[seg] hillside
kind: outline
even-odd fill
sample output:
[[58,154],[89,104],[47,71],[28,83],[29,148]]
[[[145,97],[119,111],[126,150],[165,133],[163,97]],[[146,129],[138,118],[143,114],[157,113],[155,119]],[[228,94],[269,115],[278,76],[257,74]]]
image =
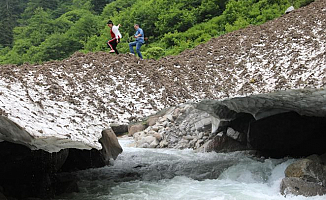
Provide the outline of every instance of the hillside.
[[[324,87],[326,82],[326,1],[318,0],[309,5],[260,26],[253,26],[221,36],[176,56],[166,57],[159,60],[139,60],[131,55],[111,55],[105,52],[84,54],[78,53],[66,60],[48,62],[41,65],[31,65],[25,64],[21,66],[9,65],[0,66],[0,109],[1,113],[36,137],[52,136],[62,141],[58,148],[70,146],[65,139],[75,141],[74,145],[79,145],[83,149],[85,144],[94,148],[100,148],[97,140],[100,136],[101,130],[113,122],[124,123],[154,113],[163,108],[189,101],[198,101],[202,99],[217,99],[261,93],[266,93],[277,90],[304,88],[310,87],[315,88]],[[39,148],[48,149],[43,141],[34,145]]]

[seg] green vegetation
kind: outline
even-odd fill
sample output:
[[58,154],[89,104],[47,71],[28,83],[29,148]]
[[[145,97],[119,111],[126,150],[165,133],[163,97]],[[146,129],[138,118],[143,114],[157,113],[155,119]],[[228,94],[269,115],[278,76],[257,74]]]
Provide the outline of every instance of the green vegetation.
[[149,40],[142,48],[145,57],[157,59],[163,56],[177,54],[186,49],[192,48],[214,37],[248,26],[249,24],[258,25],[282,15],[287,8],[292,5],[297,8],[308,4],[314,0],[115,0],[21,0],[2,0],[0,4],[0,64],[12,63],[17,64],[28,62],[33,63],[66,58],[77,51],[85,52],[108,51],[106,42],[109,38],[108,28],[106,24],[108,19],[112,19],[114,23],[123,25],[120,29],[123,38],[118,48],[122,54],[129,51],[128,42],[133,40],[132,35],[134,34],[133,23],[139,23]]

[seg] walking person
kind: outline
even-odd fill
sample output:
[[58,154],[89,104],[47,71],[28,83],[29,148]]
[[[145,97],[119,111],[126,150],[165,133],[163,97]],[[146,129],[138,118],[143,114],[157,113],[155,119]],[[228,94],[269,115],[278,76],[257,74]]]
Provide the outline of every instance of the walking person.
[[120,40],[122,37],[121,33],[119,31],[119,27],[121,26],[120,24],[116,26],[115,26],[111,20],[110,19],[107,23],[107,24],[110,28],[110,34],[112,39],[107,42],[108,46],[111,48],[110,53],[114,53],[119,54],[118,49],[117,51],[117,46],[120,41]]
[[136,31],[135,36],[134,34],[134,38],[136,38],[136,41],[129,43],[129,45],[130,53],[135,54],[133,47],[136,46],[136,51],[140,59],[143,59],[142,55],[140,51],[140,49],[142,45],[144,42],[144,33],[142,29],[140,28],[138,24],[135,24],[134,27]]

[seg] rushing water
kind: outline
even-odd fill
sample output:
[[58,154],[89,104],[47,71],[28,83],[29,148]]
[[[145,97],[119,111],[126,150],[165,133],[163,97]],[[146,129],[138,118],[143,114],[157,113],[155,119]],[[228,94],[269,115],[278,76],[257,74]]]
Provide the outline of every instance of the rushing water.
[[196,153],[191,150],[155,149],[143,149],[127,147],[131,140],[125,139],[119,139],[120,143],[123,147],[124,151],[117,159],[112,166],[95,169],[86,170],[77,172],[78,184],[81,192],[59,197],[56,199],[93,200],[172,200],[176,199],[181,200],[232,200],[273,200],[282,199],[299,200],[303,199],[316,200],[326,199],[326,196],[319,196],[306,198],[302,196],[291,196],[283,197],[279,192],[279,186],[281,181],[284,176],[284,171],[287,166],[295,160],[291,159],[274,159],[258,160],[253,158],[249,155],[239,152],[223,154],[211,153]]

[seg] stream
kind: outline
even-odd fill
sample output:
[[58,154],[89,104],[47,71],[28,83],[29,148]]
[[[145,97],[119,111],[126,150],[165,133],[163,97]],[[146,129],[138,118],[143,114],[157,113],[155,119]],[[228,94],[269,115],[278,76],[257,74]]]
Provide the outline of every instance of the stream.
[[81,192],[63,195],[55,198],[59,200],[167,200],[270,200],[276,200],[280,199],[293,200],[325,200],[326,196],[307,197],[299,196],[290,196],[284,197],[279,192],[280,183],[284,175],[284,171],[288,165],[295,161],[295,159],[286,158],[282,159],[258,159],[244,152],[224,153],[197,153],[192,150],[160,149],[146,149],[127,147],[133,140],[129,138],[120,138],[119,141],[124,150],[114,162],[113,166],[107,166],[102,168],[79,171],[74,173],[78,180],[78,185]]

